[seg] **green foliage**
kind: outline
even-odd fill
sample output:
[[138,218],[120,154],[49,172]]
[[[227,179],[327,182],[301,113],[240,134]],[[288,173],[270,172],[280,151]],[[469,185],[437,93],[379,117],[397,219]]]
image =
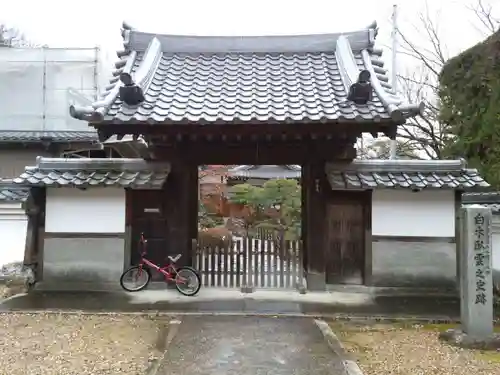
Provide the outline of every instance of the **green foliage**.
[[[300,235],[301,212],[301,190],[300,186],[296,180],[278,179],[266,181],[262,187],[254,186],[247,184],[239,184],[232,187],[230,197],[231,202],[245,205],[250,208],[250,214],[246,219],[247,228],[254,229],[260,228],[280,232],[286,237],[296,237]],[[276,215],[270,214],[276,211]]]
[[264,211],[266,207],[265,197],[263,193],[263,188],[244,183],[246,184],[240,184],[233,186],[230,190],[231,194],[229,200],[234,203],[246,206],[250,208],[248,215],[245,219],[245,226],[247,231],[250,229],[254,228],[257,223],[265,219]]
[[448,125],[454,137],[446,144],[445,155],[451,157],[463,157],[467,159],[471,167],[476,167],[492,186],[500,188],[500,135],[500,34],[498,32],[482,42],[449,61],[442,70],[440,77],[440,96],[442,103],[440,111],[440,120]]
[[254,206],[259,206],[263,204],[262,197],[262,188],[244,183],[246,184],[238,184],[232,187],[231,188],[230,201],[234,203],[245,205]]
[[276,230],[288,232],[300,232],[301,214],[301,191],[300,186],[296,180],[277,179],[268,181],[263,185],[262,192],[264,201],[268,207],[276,209],[280,213],[278,217],[267,220],[267,224],[275,225],[274,226]]

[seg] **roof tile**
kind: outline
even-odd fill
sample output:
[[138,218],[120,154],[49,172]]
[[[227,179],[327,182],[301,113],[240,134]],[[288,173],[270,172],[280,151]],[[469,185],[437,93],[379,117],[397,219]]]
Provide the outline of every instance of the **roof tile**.
[[467,169],[461,161],[446,161],[432,160],[426,161],[404,160],[356,160],[351,164],[331,164],[327,166],[327,178],[333,189],[355,189],[394,188],[425,189],[429,188],[438,189],[473,190],[484,190],[490,186],[479,174],[476,169]]
[[75,159],[38,158],[36,167],[27,167],[19,177],[13,180],[13,184],[28,186],[66,187],[103,187],[114,186],[126,188],[157,189],[161,189],[169,174],[169,165],[164,163],[148,163],[141,159],[87,159],[83,158]]
[[[356,160],[350,164],[338,165],[332,164],[327,167],[327,177],[333,189],[345,189],[354,188],[358,189],[393,188],[422,189],[428,188],[441,189],[441,188],[463,190],[485,189],[489,186],[476,170],[466,168],[462,160],[449,161],[431,160],[426,161],[404,160]],[[235,177],[252,177],[273,178],[284,175],[290,178],[292,174],[300,177],[301,171],[300,166],[296,165],[288,166],[280,166],[276,165],[266,166],[241,165],[229,170],[228,175]]]
[[29,195],[29,188],[23,188],[12,186],[0,186],[0,202],[22,202],[26,201]]
[[475,204],[479,204],[483,206],[491,208],[493,214],[500,215],[500,192],[496,191],[489,191],[487,192],[478,192],[464,193],[462,196],[463,207],[467,207],[467,206]]
[[86,143],[87,142],[97,142],[98,140],[97,132],[93,130],[91,131],[33,131],[11,130],[0,130],[0,143],[39,143],[43,141],[49,141],[53,143],[80,142]]
[[299,165],[240,165],[228,170],[227,174],[229,178],[242,178],[273,179],[282,178],[297,179],[301,177],[301,169]]
[[[198,122],[221,122],[237,120],[244,122],[288,121],[354,120],[358,121],[391,119],[385,108],[377,96],[367,106],[356,106],[349,104],[334,104],[346,99],[346,92],[333,51],[329,53],[299,54],[292,55],[236,56],[229,54],[218,56],[184,56],[164,54],[156,71],[143,104],[137,108],[126,107],[119,99],[112,105],[108,113],[108,119],[115,118],[123,122],[132,121],[179,122],[183,121]],[[143,53],[137,59],[142,59]]]
[[[408,106],[393,93],[388,74],[379,58],[382,52],[373,49],[377,27],[375,23],[364,30],[348,33],[293,36],[229,37],[207,37],[171,35],[158,35],[142,33],[124,26],[123,34],[127,55],[120,54],[122,59],[103,99],[86,108],[71,107],[71,116],[96,123],[100,121],[117,123],[128,122],[164,123],[305,122],[336,121],[370,122],[395,119],[400,122],[402,116],[413,116],[421,111],[419,106]],[[370,70],[374,96],[365,106],[346,101],[350,85],[357,81],[360,70]],[[144,92],[145,101],[137,106],[126,105],[120,100],[118,88],[122,85],[117,76],[124,72],[132,75]]]

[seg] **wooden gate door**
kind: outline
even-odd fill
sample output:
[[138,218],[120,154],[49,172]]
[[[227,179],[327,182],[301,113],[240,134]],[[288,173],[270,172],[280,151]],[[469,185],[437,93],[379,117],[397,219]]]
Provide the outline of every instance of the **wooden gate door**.
[[[138,241],[140,237],[140,233],[143,232],[148,241],[147,246],[147,257],[154,262],[160,263],[164,263],[169,254],[167,241],[168,235],[167,216],[165,212],[165,192],[162,190],[132,190],[127,192],[127,207],[132,230],[131,251],[131,263],[136,264],[139,259]],[[158,277],[157,273],[154,273],[154,280]]]
[[367,203],[366,194],[363,192],[346,192],[334,191],[327,207],[328,230],[326,252],[325,256],[326,264],[326,276],[328,284],[363,284],[364,280],[365,246],[365,222]]

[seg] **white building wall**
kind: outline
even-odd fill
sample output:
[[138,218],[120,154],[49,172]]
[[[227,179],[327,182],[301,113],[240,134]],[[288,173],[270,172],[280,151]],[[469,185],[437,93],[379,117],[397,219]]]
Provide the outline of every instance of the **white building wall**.
[[47,188],[45,227],[45,235],[43,253],[43,280],[39,288],[53,290],[108,290],[119,289],[119,279],[124,269],[125,263],[125,212],[126,206],[124,189],[111,187],[107,188],[91,188],[84,190],[73,188]]
[[0,237],[2,240],[2,244],[0,254],[0,266],[10,263],[17,262],[22,262],[24,259],[27,229],[27,217],[21,203],[12,203],[0,203]]
[[445,288],[454,289],[456,285],[456,254],[455,231],[455,199],[453,190],[427,190],[415,192],[409,189],[393,190],[374,190],[372,197],[372,274],[373,284],[379,286]]
[[96,99],[101,80],[99,67],[102,59],[100,51],[96,48],[0,48],[0,99],[0,130],[89,130],[87,123],[72,118],[69,114],[68,107],[72,104],[84,105]]
[[454,190],[430,190],[418,192],[413,192],[408,189],[403,190],[374,190],[372,197],[372,236],[404,236],[427,237],[455,237],[455,205]]
[[45,233],[124,233],[125,229],[125,190],[117,188],[92,188],[84,190],[73,188],[49,188],[47,191],[46,208]]

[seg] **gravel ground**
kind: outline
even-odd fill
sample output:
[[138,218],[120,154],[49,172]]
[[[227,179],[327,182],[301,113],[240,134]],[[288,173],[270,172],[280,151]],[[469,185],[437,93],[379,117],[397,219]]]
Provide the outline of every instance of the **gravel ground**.
[[491,375],[500,375],[500,352],[484,352],[474,351],[453,347],[441,342],[438,338],[438,333],[444,327],[415,325],[409,326],[387,325],[383,324],[366,326],[343,323],[332,323],[332,328],[349,352],[356,358],[363,373],[367,375],[425,375],[429,374],[438,375],[468,375],[472,374]]
[[92,315],[58,314],[36,314],[6,313],[0,315],[0,374],[19,375],[53,375],[63,375],[70,374],[87,375],[122,374],[127,375],[144,374],[151,360],[160,354],[157,347],[160,330],[159,322],[147,317],[137,317],[113,315],[102,316]]

